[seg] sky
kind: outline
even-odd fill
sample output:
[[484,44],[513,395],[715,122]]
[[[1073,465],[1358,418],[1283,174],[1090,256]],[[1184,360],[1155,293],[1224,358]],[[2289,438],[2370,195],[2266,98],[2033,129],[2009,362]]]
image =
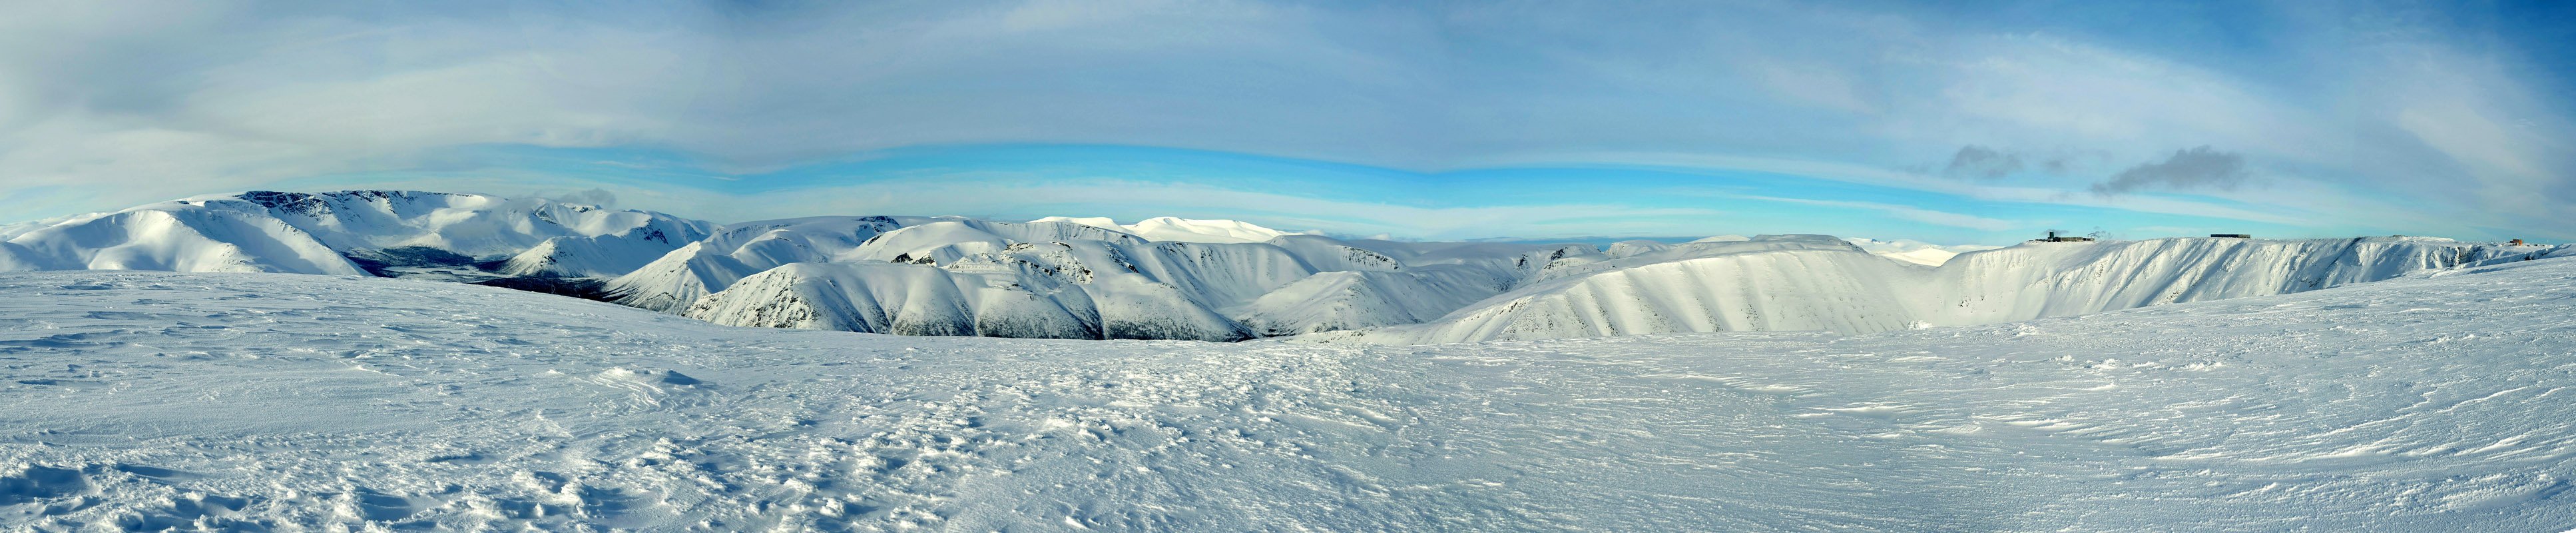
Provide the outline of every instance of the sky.
[[2576,240],[2576,109],[2576,8],[2560,2],[1765,2],[1314,2],[1119,0],[972,2],[1,2],[0,224],[239,190],[394,188],[563,198],[725,222],[831,214],[1234,218],[1286,229],[1411,239],[1661,237],[1801,232],[2003,245],[2053,229],[2130,239],[2229,232],[2295,238],[2404,234],[2476,239]]

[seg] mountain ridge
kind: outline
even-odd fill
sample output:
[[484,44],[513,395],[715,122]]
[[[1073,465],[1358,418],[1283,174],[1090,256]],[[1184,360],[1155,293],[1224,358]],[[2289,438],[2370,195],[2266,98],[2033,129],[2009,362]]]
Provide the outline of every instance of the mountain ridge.
[[1787,329],[1853,332],[1989,323],[2194,301],[2296,292],[2521,259],[2568,255],[2569,247],[2499,245],[2424,238],[2274,240],[2193,238],[2027,244],[1931,258],[1965,248],[1815,235],[1716,236],[1678,243],[1634,239],[1610,243],[1400,242],[1290,233],[1239,222],[1159,217],[1135,224],[1056,217],[1029,222],[882,215],[806,217],[719,225],[653,212],[472,194],[405,191],[253,192],[198,197],[6,227],[0,238],[0,270],[129,269],[223,272],[268,272],[445,279],[598,299],[722,324],[925,335],[1220,340],[1299,335],[1297,342],[1427,343],[1661,333]]

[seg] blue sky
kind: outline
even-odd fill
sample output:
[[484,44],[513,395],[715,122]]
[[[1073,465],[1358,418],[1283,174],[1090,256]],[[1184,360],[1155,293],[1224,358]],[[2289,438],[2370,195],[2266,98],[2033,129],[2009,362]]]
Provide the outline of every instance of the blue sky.
[[1111,0],[1014,2],[300,3],[73,4],[17,7],[0,25],[0,219],[23,220],[213,192],[398,187],[533,196],[607,190],[619,204],[726,222],[827,213],[1236,218],[1286,228],[1422,239],[1619,237],[1810,232],[1955,243],[2009,243],[2050,228],[2138,237],[2234,232],[2287,237],[2411,234],[2576,240],[2576,158],[2570,150],[2570,8],[2546,2],[1867,2],[1409,3]]

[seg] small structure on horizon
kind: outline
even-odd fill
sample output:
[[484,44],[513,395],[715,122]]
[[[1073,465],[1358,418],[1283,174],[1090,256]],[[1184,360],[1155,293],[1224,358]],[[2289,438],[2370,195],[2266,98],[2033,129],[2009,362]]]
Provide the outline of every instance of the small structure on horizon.
[[2525,245],[2525,241],[2522,239],[2513,239],[2509,241],[2509,245],[2517,246],[2521,246]]
[[2061,236],[2059,230],[2048,230],[2048,236],[2042,239],[2034,239],[2029,242],[2087,242],[2097,240],[2091,237]]
[[2249,234],[2210,234],[2209,237],[2214,238],[2225,238],[2248,239],[2253,237]]

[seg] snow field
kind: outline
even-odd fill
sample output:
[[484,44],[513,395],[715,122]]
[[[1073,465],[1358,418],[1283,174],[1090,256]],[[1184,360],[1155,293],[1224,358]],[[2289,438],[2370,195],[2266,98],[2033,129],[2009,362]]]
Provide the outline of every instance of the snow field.
[[1735,332],[1416,346],[980,339],[731,328],[605,304],[459,284],[296,275],[72,272],[0,274],[0,464],[0,529],[638,528],[696,530],[1783,530],[2555,530],[2576,519],[2567,491],[2576,442],[2576,262],[2553,259],[2458,270],[2297,294],[2238,298],[2003,324],[1844,335],[1821,332]]

